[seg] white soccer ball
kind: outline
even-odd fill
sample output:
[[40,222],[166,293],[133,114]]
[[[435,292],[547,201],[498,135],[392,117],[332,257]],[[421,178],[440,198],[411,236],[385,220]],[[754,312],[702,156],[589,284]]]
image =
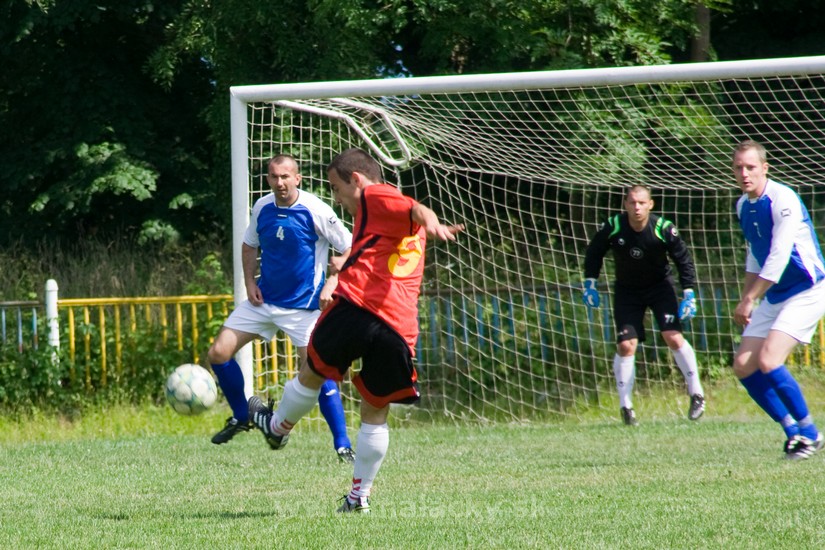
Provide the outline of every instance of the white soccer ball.
[[166,398],[175,411],[183,415],[196,415],[203,412],[214,404],[217,399],[217,387],[211,374],[198,364],[185,364],[176,368],[167,379],[166,386]]

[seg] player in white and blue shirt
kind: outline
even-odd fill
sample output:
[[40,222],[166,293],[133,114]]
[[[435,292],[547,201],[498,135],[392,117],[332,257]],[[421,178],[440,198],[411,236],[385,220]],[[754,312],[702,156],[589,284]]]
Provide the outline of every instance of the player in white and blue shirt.
[[737,202],[736,209],[744,236],[748,244],[745,284],[741,299],[734,312],[734,320],[744,327],[741,343],[734,358],[734,371],[752,398],[773,419],[782,425],[787,437],[784,449],[788,459],[806,459],[825,445],[825,440],[814,423],[799,385],[784,364],[789,354],[798,343],[809,343],[819,321],[825,313],[825,264],[817,237],[808,212],[799,195],[790,188],[767,177],[768,166],[764,146],[749,139],[738,145],[733,158],[734,175],[744,194]]
[[244,235],[243,244],[256,250],[260,248],[260,277],[257,284],[261,291],[264,303],[290,309],[318,310],[320,293],[325,279],[330,244],[339,254],[351,246],[352,236],[330,207],[312,194],[296,189],[297,195],[293,203],[286,207],[277,205],[275,194],[270,194],[258,200],[253,207],[250,223]]
[[[238,431],[246,431],[250,428],[244,377],[234,356],[240,348],[256,338],[271,340],[278,330],[283,330],[297,348],[300,361],[304,362],[311,333],[323,307],[329,303],[337,283],[337,276],[325,278],[330,246],[343,255],[350,250],[352,237],[331,207],[313,195],[298,189],[301,178],[295,158],[281,154],[268,161],[267,181],[273,191],[253,204],[250,222],[244,235],[242,247],[242,263],[248,299],[237,306],[226,321],[209,351],[208,357],[220,385],[233,412],[225,427],[212,438],[213,443],[220,444],[231,440]],[[318,397],[321,410],[333,434],[333,443],[341,461],[351,462],[354,457],[346,431],[344,412],[336,383],[328,380],[323,386]],[[260,277],[256,279],[259,249],[260,253]]]

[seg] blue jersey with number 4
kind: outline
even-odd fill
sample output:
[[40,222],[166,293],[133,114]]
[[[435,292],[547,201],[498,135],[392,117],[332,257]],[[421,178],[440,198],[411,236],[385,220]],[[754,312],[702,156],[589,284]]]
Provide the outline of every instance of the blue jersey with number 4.
[[738,200],[736,209],[744,236],[749,245],[746,263],[746,270],[774,283],[766,293],[765,298],[771,303],[778,303],[810,288],[825,277],[825,265],[818,240],[808,212],[797,193],[787,186],[769,179],[760,198],[750,200],[746,194]]
[[299,190],[298,199],[288,207],[278,206],[272,193],[256,201],[253,207],[250,222],[243,239],[244,243],[254,248],[260,248],[261,259],[260,276],[258,283],[265,303],[285,308],[314,310],[319,308],[319,293],[324,283],[330,244],[339,254],[351,246],[352,236],[331,207],[310,193]]

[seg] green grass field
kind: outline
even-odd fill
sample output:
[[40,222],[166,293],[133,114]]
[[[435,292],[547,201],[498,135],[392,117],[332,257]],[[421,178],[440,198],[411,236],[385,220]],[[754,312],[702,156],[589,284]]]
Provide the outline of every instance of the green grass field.
[[[642,425],[635,429],[623,427],[615,416],[605,414],[555,423],[479,426],[421,425],[392,428],[389,452],[373,490],[373,512],[370,516],[336,515],[337,499],[348,490],[352,467],[338,463],[325,430],[299,425],[287,449],[273,453],[258,433],[242,434],[226,446],[211,445],[209,435],[221,426],[227,411],[223,405],[199,418],[178,417],[167,408],[111,409],[69,425],[47,416],[16,423],[0,419],[0,548],[561,548],[825,548],[825,452],[799,464],[781,459],[782,431],[752,409],[736,386],[723,386],[711,392],[706,417],[693,424],[674,414],[653,414],[652,396],[637,397]],[[812,408],[825,421],[821,387],[810,383]]]

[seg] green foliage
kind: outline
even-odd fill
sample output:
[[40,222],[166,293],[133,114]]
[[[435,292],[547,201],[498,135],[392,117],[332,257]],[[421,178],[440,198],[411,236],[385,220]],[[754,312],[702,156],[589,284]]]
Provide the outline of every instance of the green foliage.
[[[23,340],[28,344],[21,352],[16,346],[7,344],[0,346],[0,413],[16,416],[30,414],[35,411],[66,414],[70,416],[80,415],[89,408],[106,404],[132,404],[151,403],[162,405],[165,399],[164,388],[166,379],[173,369],[180,364],[193,362],[192,351],[196,346],[192,339],[191,319],[185,319],[184,336],[179,349],[175,333],[155,322],[147,322],[144,318],[136,319],[136,330],[124,331],[118,336],[111,325],[112,312],[107,316],[110,320],[105,343],[105,359],[100,326],[94,322],[76,324],[77,349],[73,360],[68,348],[68,327],[65,310],[61,316],[62,347],[58,350],[42,345],[37,349],[28,346],[34,339],[28,330]],[[198,319],[198,333],[206,335],[213,335],[223,319],[216,317],[209,319],[203,316]],[[42,319],[39,334],[47,334]]]
[[143,201],[152,197],[156,187],[157,175],[146,164],[131,158],[126,152],[123,143],[103,143],[90,146],[85,143],[78,144],[75,150],[77,169],[72,173],[67,175],[67,179],[51,187],[36,198],[30,207],[32,212],[43,212],[51,215],[75,217],[89,214],[94,199],[100,194],[127,195],[138,201]]
[[174,296],[192,293],[199,289],[198,294],[224,294],[231,286],[231,272],[227,272],[227,266],[231,265],[230,251],[221,242],[191,242],[174,245],[138,246],[133,239],[117,238],[111,241],[91,239],[68,243],[46,241],[30,247],[18,242],[7,248],[0,248],[0,262],[4,267],[0,272],[0,300],[36,299],[43,296],[45,282],[49,279],[56,279],[60,297],[71,298],[127,296]]
[[415,75],[497,72],[525,70],[667,63],[673,53],[686,50],[696,29],[693,19],[694,2],[683,0],[571,0],[499,0],[481,3],[474,0],[394,0],[384,3],[380,10],[373,10],[364,0],[320,0],[317,5],[320,13],[334,13],[348,30],[366,37],[375,56],[384,60],[388,75],[408,71]]
[[64,357],[49,346],[42,346],[38,349],[27,348],[22,351],[11,345],[0,345],[0,410],[5,414],[24,414],[36,409],[46,409],[54,411],[63,411],[76,405],[80,396],[72,390],[69,380],[69,369]]
[[144,221],[137,239],[137,244],[144,245],[152,243],[159,244],[173,244],[179,241],[180,234],[172,224],[156,219],[152,219]]
[[[100,387],[101,373],[92,368],[91,378],[95,383],[95,392],[99,394],[113,393],[122,398],[116,401],[138,404],[147,401],[162,404],[165,398],[164,391],[165,381],[174,368],[182,364],[192,362],[192,342],[188,337],[182,350],[177,349],[171,337],[165,344],[163,330],[157,326],[140,326],[137,331],[128,334],[124,347],[122,365],[116,366],[104,389]],[[91,364],[96,367],[100,365],[99,359],[93,356]],[[108,344],[114,347],[114,335],[110,335]]]
[[230,282],[231,278],[227,276],[224,272],[221,259],[218,254],[211,252],[205,255],[196,269],[190,282],[186,284],[185,291],[188,294],[202,295],[232,294],[232,288]]
[[[755,59],[820,55],[825,54],[825,34],[821,31],[825,24],[825,15],[820,0],[785,0],[781,2],[770,0],[727,0],[725,10],[719,10],[717,6],[720,2],[713,2],[712,7],[720,12],[713,19],[712,41],[714,49],[720,59]],[[759,40],[751,40],[755,36],[759,36]]]
[[[0,190],[0,245],[57,234],[72,240],[94,234],[138,233],[145,246],[215,235],[230,224],[227,90],[231,85],[468,73],[647,64],[688,58],[689,43],[696,31],[693,0],[493,0],[389,0],[378,4],[361,0],[289,0],[278,2],[175,0],[160,3],[149,1],[32,0],[7,3],[0,32],[0,126],[13,130],[0,135]],[[781,1],[707,0],[703,3],[714,12],[713,42],[722,59],[823,53],[822,14],[811,0]],[[593,160],[621,158],[634,170],[646,158],[623,137],[627,125],[620,125],[606,142],[610,156],[593,156]],[[686,129],[701,115],[685,118]],[[741,39],[743,35],[761,37],[758,41]]]
[[[4,69],[0,75],[0,126],[15,129],[0,136],[0,155],[5,169],[0,174],[0,186],[6,197],[0,204],[0,245],[23,239],[31,243],[46,234],[78,235],[138,231],[146,219],[160,219],[188,237],[209,232],[216,219],[229,214],[212,208],[214,191],[207,186],[209,160],[204,147],[205,125],[198,119],[205,100],[213,93],[201,61],[189,60],[180,68],[175,86],[164,90],[138,69],[156,46],[179,2],[167,2],[160,5],[144,0],[105,2],[55,0],[51,2],[13,2],[0,33],[0,61]],[[175,215],[168,203],[187,190],[201,208],[190,216]]]

